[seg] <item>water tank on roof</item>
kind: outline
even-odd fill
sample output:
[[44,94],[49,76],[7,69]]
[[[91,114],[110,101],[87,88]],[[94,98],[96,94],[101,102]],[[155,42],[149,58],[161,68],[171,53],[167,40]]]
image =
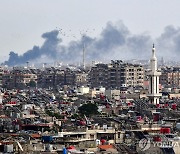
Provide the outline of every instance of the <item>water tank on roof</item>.
[[96,139],[96,145],[100,145],[101,141],[98,139]]
[[101,139],[101,143],[103,146],[106,142],[106,140],[105,139]]
[[171,132],[170,128],[166,127],[162,127],[160,130],[160,133],[165,134],[170,134],[170,130]]
[[126,84],[121,84],[121,87],[126,87]]
[[63,154],[67,154],[67,149],[65,148],[63,148]]
[[4,153],[13,153],[13,144],[9,144],[11,145],[5,145],[4,148]]
[[159,121],[160,119],[160,112],[154,112],[153,115],[153,121]]
[[176,126],[177,129],[180,130],[180,123],[177,123]]
[[173,105],[172,103],[172,109],[175,110],[176,110],[177,106],[178,105],[174,103]]
[[53,145],[49,144],[46,144],[45,147],[45,151],[52,151],[53,149]]

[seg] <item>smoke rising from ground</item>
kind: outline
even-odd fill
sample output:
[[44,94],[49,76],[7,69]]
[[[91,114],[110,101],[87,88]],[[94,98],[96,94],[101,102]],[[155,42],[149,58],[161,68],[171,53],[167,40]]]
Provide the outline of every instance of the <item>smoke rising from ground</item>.
[[57,56],[58,50],[58,46],[61,41],[63,41],[59,38],[58,37],[58,31],[54,30],[55,31],[48,32],[43,34],[42,36],[45,40],[44,44],[40,47],[39,46],[35,46],[30,50],[29,50],[22,55],[18,55],[18,54],[12,51],[10,52],[8,61],[5,61],[4,65],[5,64],[11,66],[25,64],[26,62],[30,62],[36,60],[37,60],[41,61],[41,57],[47,56],[46,57],[50,58],[48,59],[53,59],[55,60]]
[[179,53],[180,55],[180,27],[176,28],[173,26],[168,26],[164,28],[164,32],[161,35],[157,40],[157,42],[160,52],[159,51],[159,56],[164,56],[166,59],[170,60],[174,60],[176,61],[180,60]]
[[179,60],[177,55],[179,54],[180,50],[180,28],[176,28],[172,26],[165,27],[164,32],[158,38],[154,39],[148,34],[144,33],[140,34],[132,34],[124,24],[120,21],[115,23],[108,22],[106,26],[102,31],[98,37],[94,38],[89,37],[89,36],[84,34],[80,39],[76,41],[71,41],[66,47],[61,44],[62,40],[61,36],[58,30],[54,30],[43,34],[42,37],[45,41],[41,47],[35,46],[30,50],[29,50],[22,55],[18,55],[18,54],[12,51],[10,52],[8,61],[5,61],[4,64],[11,66],[20,65],[24,64],[28,61],[34,63],[38,62],[38,63],[58,61],[70,63],[82,61],[82,55],[83,45],[85,45],[86,53],[86,61],[98,60],[102,61],[114,59],[149,59],[151,52],[151,47],[153,42],[155,43],[158,57],[163,57],[168,60],[172,59],[175,60]]

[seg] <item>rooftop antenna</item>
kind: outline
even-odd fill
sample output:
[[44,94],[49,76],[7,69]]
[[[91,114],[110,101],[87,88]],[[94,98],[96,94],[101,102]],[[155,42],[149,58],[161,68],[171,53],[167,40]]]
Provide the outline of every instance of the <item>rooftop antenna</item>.
[[85,69],[85,44],[83,44],[83,69]]

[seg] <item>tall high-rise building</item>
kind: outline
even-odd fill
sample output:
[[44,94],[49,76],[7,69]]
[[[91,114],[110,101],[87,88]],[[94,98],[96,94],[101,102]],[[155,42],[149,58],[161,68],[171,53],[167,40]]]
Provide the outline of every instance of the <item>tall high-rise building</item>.
[[150,69],[151,69],[149,73],[148,72],[149,80],[149,91],[148,96],[150,100],[151,103],[154,104],[159,104],[159,98],[161,97],[161,93],[159,93],[159,76],[162,74],[160,73],[162,72],[158,71],[157,64],[157,59],[155,53],[155,48],[153,43],[152,54],[152,56],[150,60]]

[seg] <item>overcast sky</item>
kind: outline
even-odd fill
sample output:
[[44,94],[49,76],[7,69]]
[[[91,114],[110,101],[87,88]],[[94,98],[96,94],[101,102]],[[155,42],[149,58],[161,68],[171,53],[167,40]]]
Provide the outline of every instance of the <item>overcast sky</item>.
[[[8,59],[8,55],[10,51],[14,51],[21,54],[32,48],[35,45],[42,45],[43,41],[44,41],[41,36],[44,33],[58,28],[55,27],[62,28],[66,32],[79,37],[79,30],[92,29],[96,30],[88,34],[94,37],[98,36],[102,29],[108,21],[115,22],[121,20],[128,28],[131,33],[136,34],[148,33],[153,38],[159,37],[163,31],[165,26],[172,25],[175,27],[179,27],[180,23],[180,0],[0,0],[0,63]],[[69,38],[63,37],[64,44],[71,40],[76,38],[71,37]]]

